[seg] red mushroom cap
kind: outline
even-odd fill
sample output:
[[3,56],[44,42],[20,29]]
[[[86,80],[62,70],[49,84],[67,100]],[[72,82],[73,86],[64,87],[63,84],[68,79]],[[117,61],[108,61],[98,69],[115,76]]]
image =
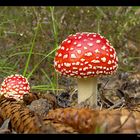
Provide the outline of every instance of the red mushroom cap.
[[17,100],[21,100],[23,99],[23,95],[29,93],[30,89],[29,83],[28,82],[26,78],[21,75],[15,74],[16,75],[7,76],[9,77],[5,78],[1,85],[0,94],[1,95],[3,95],[8,98],[12,98]]
[[95,33],[92,33],[84,32],[82,33],[77,33],[73,35],[68,36],[60,45],[56,53],[54,61],[54,66],[56,70],[57,71],[63,75],[72,76],[82,78],[93,77],[97,75],[106,75],[114,73],[117,69],[118,65],[118,58],[117,58],[115,49],[111,45],[107,39],[99,34]]

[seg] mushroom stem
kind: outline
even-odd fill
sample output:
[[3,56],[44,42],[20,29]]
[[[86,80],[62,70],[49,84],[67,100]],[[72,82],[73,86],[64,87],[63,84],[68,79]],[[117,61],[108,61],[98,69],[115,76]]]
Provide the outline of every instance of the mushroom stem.
[[89,98],[89,105],[93,107],[93,106],[96,107],[97,105],[97,78],[95,77],[93,78],[81,78],[77,80],[78,84],[78,103],[80,103],[84,101]]

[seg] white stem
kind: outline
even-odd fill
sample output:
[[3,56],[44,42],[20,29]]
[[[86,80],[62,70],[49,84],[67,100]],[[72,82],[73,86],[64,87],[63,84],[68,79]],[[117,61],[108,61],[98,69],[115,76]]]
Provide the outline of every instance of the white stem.
[[77,80],[78,82],[78,103],[80,103],[84,101],[89,98],[89,105],[92,106],[97,106],[97,78],[95,77],[93,78],[81,78]]

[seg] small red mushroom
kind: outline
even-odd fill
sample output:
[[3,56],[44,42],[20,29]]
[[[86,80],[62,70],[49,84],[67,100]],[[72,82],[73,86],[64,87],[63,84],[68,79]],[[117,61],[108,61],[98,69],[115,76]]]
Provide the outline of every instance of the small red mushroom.
[[118,59],[116,55],[116,51],[106,38],[96,33],[83,32],[81,33],[77,33],[73,35],[69,35],[60,45],[56,53],[54,60],[54,66],[57,72],[58,72],[63,75],[70,76],[78,78],[78,103],[79,103],[86,100],[87,98],[91,97],[90,99],[90,103],[88,104],[92,105],[90,106],[97,105],[97,77],[100,75],[108,75],[112,74],[117,70],[118,64]]
[[1,85],[0,94],[0,95],[4,95],[7,98],[12,98],[17,100],[18,101],[23,99],[23,95],[26,94],[28,94],[30,90],[30,88],[29,83],[27,79],[21,75],[17,74],[13,75],[12,75],[5,78]]

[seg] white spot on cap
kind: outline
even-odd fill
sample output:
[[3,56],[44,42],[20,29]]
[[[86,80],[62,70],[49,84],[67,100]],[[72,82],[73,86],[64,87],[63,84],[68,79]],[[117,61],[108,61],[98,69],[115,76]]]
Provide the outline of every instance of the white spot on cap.
[[68,54],[65,54],[63,57],[63,59],[68,58]]
[[100,38],[104,38],[104,37],[100,35]]
[[109,70],[109,68],[105,69],[108,70]]
[[77,53],[80,54],[81,54],[82,51],[81,50],[77,50]]
[[71,40],[68,40],[67,43],[71,43]]
[[72,65],[75,65],[75,62],[73,62]]
[[66,39],[62,41],[62,43],[66,42],[68,39]]
[[96,43],[100,43],[102,41],[100,40],[96,40]]
[[77,44],[77,48],[78,47],[82,46],[82,44]]
[[72,44],[76,45],[78,43],[76,41]]
[[10,79],[6,79],[10,82],[12,80]]
[[106,48],[105,44],[104,46],[101,47],[102,50],[105,50]]
[[95,53],[99,53],[101,52],[97,49],[96,48]]
[[60,48],[63,50],[66,48],[63,46]]
[[99,73],[103,73],[103,71],[99,71]]
[[90,34],[91,33],[87,33],[87,38]]
[[92,74],[92,72],[90,71],[88,71],[87,74],[88,75]]
[[87,43],[88,46],[92,47],[93,45],[93,43]]
[[87,39],[82,40],[85,41],[87,41]]
[[80,34],[85,35],[83,34],[88,34],[90,32],[83,32]]
[[54,65],[56,66],[57,65],[57,61],[54,61]]
[[76,74],[70,73],[70,76],[74,76]]
[[107,42],[106,41],[106,45],[110,46],[111,45]]
[[93,74],[95,74],[94,70],[92,73]]
[[62,53],[60,53],[59,52],[58,57],[61,57],[62,55]]
[[28,88],[24,87],[22,88],[25,90]]
[[110,61],[109,59],[108,64],[111,64],[111,60]]
[[83,70],[84,71],[88,70],[88,67],[84,67]]
[[15,74],[16,77],[24,77],[18,74]]
[[106,42],[109,42],[108,38],[107,40],[106,38]]
[[89,48],[85,47],[84,46],[84,50],[87,50]]
[[98,71],[96,71],[97,76],[100,72]]
[[83,75],[87,75],[85,73],[81,72],[80,75],[85,76]]
[[114,53],[114,60],[116,57],[116,53]]
[[81,58],[80,61],[84,62],[86,60],[83,58]]
[[77,74],[78,74],[78,71],[72,71],[72,73]]
[[75,54],[71,54],[71,58],[76,58],[76,55]]
[[79,35],[81,33],[77,32],[76,35]]
[[70,34],[69,37],[70,37],[74,34]]
[[114,57],[111,53],[110,56],[112,59]]
[[78,39],[81,39],[82,37],[83,36],[79,36]]
[[96,63],[100,63],[100,61],[98,60],[93,60],[90,62]]
[[61,68],[61,66],[62,65],[58,64],[58,68]]
[[92,53],[91,52],[87,52],[86,54],[85,52],[85,56],[92,56]]
[[25,92],[20,90],[19,93],[21,94]]
[[90,63],[86,61],[85,64],[86,64]]
[[101,58],[102,62],[106,62],[106,57],[103,57]]
[[92,65],[90,64],[88,64],[89,68],[92,68]]
[[70,50],[74,50],[74,48],[70,48]]
[[119,65],[114,65],[113,68],[114,69]]
[[64,66],[69,67],[71,66],[71,63],[64,63]]
[[78,68],[77,67],[73,67],[72,69],[77,70]]
[[76,62],[75,65],[79,65],[80,63],[81,62]]

